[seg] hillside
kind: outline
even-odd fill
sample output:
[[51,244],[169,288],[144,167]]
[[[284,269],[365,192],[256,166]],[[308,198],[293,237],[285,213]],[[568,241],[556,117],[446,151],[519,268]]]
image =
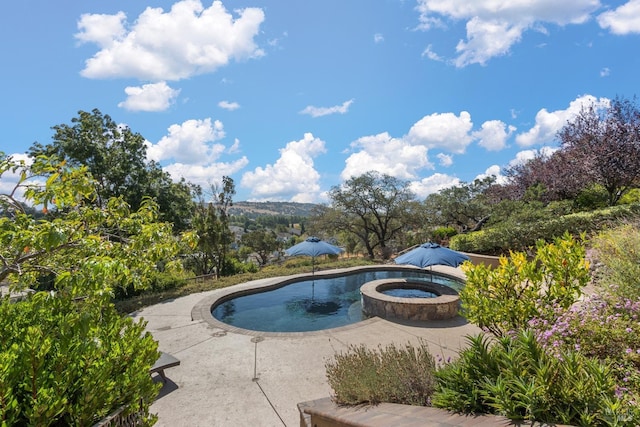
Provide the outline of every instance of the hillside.
[[231,215],[244,215],[248,217],[253,217],[262,215],[287,216],[298,216],[309,217],[315,207],[319,206],[318,204],[306,203],[282,202],[234,202],[232,207],[228,209]]

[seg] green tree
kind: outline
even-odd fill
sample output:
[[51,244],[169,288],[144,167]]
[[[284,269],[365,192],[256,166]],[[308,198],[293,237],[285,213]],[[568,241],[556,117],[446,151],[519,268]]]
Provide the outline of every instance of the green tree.
[[261,267],[268,263],[270,256],[273,252],[278,250],[281,246],[276,238],[275,231],[258,230],[247,233],[242,236],[242,244],[251,250],[251,254]]
[[495,183],[495,176],[482,179],[477,179],[470,183],[464,183],[444,189],[437,193],[430,194],[424,202],[424,206],[428,222],[435,226],[453,226],[461,232],[478,231],[489,220],[491,213],[491,204],[487,192]]
[[414,195],[409,188],[409,183],[388,175],[375,172],[368,172],[360,176],[351,178],[341,186],[333,186],[329,192],[330,207],[321,208],[320,214],[312,218],[314,231],[319,229],[331,232],[346,231],[357,237],[363,245],[369,257],[374,259],[376,248],[386,259],[390,254],[389,243],[403,231],[411,221],[410,217],[414,207]]
[[230,218],[228,212],[232,204],[232,197],[235,193],[235,185],[233,179],[225,176],[220,188],[214,186],[211,190],[212,195],[210,201],[205,201],[200,193],[200,201],[196,206],[193,221],[193,231],[197,233],[198,239],[196,250],[191,257],[191,262],[196,273],[208,275],[214,273],[218,276],[232,274],[228,267],[229,263],[227,258],[234,236],[230,229]]
[[95,203],[103,207],[111,197],[121,197],[135,212],[147,197],[153,198],[158,204],[160,219],[172,223],[177,231],[188,229],[194,205],[192,196],[195,186],[184,181],[173,183],[168,173],[164,172],[158,163],[147,160],[147,146],[144,137],[125,126],[115,123],[109,115],[103,115],[97,108],[91,112],[79,111],[78,116],[71,120],[71,125],[63,124],[52,127],[55,133],[50,144],[44,145],[36,143],[28,150],[31,158],[40,155],[55,156],[73,167],[86,166],[88,171],[93,175],[96,195]]
[[[4,425],[91,425],[101,417],[122,405],[142,409],[147,424],[153,421],[148,410],[159,389],[149,376],[149,369],[158,357],[157,344],[144,329],[145,323],[118,315],[111,300],[114,289],[131,285],[144,289],[160,261],[169,269],[180,269],[180,263],[172,261],[178,246],[169,224],[157,222],[157,206],[149,199],[143,200],[139,209],[133,213],[121,197],[105,200],[100,207],[94,204],[96,184],[85,167],[75,168],[53,159],[38,155],[30,167],[0,153],[0,180],[5,181],[8,173],[14,172],[19,180],[12,190],[0,196],[0,202],[6,215],[0,218],[0,282],[8,283],[14,291],[36,286],[42,274],[53,275],[53,292],[37,292],[21,302],[11,302],[8,297],[0,300],[0,423]],[[31,215],[25,205],[30,205],[45,213],[40,219]]]

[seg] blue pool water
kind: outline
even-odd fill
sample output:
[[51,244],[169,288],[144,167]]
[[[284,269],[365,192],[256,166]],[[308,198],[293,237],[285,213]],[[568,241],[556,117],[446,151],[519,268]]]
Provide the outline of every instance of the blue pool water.
[[395,288],[382,291],[383,294],[396,297],[407,298],[435,298],[438,296],[435,293],[420,289],[408,288]]
[[227,324],[249,330],[269,332],[299,332],[323,330],[348,325],[363,320],[360,298],[360,287],[365,283],[373,280],[391,278],[410,278],[414,280],[432,282],[450,286],[459,291],[461,284],[458,280],[432,273],[413,270],[397,271],[390,270],[386,271],[365,271],[333,278],[322,278],[297,282],[272,290],[236,297],[215,306],[212,310],[213,317]]

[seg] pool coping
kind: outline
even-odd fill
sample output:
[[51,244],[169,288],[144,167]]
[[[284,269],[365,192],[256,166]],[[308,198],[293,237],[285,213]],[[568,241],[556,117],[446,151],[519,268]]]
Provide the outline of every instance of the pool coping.
[[[331,334],[335,332],[357,328],[384,320],[378,317],[373,317],[348,325],[315,331],[295,332],[271,332],[250,330],[230,325],[215,319],[211,313],[211,308],[216,304],[232,298],[253,293],[257,290],[265,291],[278,288],[301,280],[317,278],[331,278],[362,271],[384,271],[393,270],[397,271],[408,270],[425,270],[414,266],[391,264],[382,264],[380,265],[363,266],[317,271],[313,273],[305,273],[286,276],[280,276],[264,279],[259,279],[216,290],[196,304],[191,311],[191,320],[207,323],[210,327],[220,329],[227,332],[259,337],[295,338]],[[457,280],[464,280],[464,276],[456,269],[444,266],[433,266],[430,270]]]

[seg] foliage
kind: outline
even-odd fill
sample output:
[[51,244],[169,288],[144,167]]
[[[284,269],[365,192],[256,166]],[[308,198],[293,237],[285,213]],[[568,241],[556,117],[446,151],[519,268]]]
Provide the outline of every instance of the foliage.
[[596,188],[603,188],[605,205],[614,206],[626,192],[637,186],[640,175],[640,111],[635,100],[616,97],[605,109],[594,103],[584,108],[559,131],[557,136],[562,145],[560,149],[552,152],[543,151],[527,162],[509,168],[504,172],[510,181],[502,187],[501,193],[511,200],[537,200],[546,203],[557,200],[586,198],[586,202],[601,202],[601,194],[591,191]]
[[495,176],[482,179],[477,179],[470,183],[464,183],[444,189],[437,193],[430,194],[424,202],[424,208],[430,224],[448,227],[454,227],[461,232],[480,230],[490,217],[492,204],[488,195],[488,190],[495,184]]
[[640,111],[635,100],[616,97],[605,110],[600,110],[594,105],[585,108],[559,132],[559,137],[563,145],[563,150],[579,161],[574,161],[571,165],[571,173],[591,178],[593,183],[597,183],[606,189],[608,196],[608,203],[612,206],[616,204],[624,193],[636,186],[640,177]]
[[[192,278],[183,286],[160,291],[148,290],[136,296],[116,301],[116,306],[121,313],[130,313],[149,305],[156,304],[163,301],[200,292],[223,288],[253,280],[296,274],[310,273],[312,260],[308,257],[294,257],[282,263],[269,265],[258,270],[253,263],[242,264],[244,271],[232,276],[227,276],[214,279],[208,279]],[[365,265],[375,265],[375,262],[366,258],[358,257],[351,258],[325,259],[321,257],[315,260],[316,272],[323,269],[346,268]]]
[[415,347],[408,345],[399,348],[392,344],[385,347],[379,346],[377,350],[368,348],[364,345],[358,346],[350,346],[347,352],[336,354],[333,359],[325,363],[328,381],[334,392],[334,398],[340,404],[359,404],[363,403],[376,404],[382,402],[386,402],[415,405],[428,405],[435,386],[434,372],[435,368],[435,362],[425,342],[421,342],[419,346]]
[[640,203],[640,188],[634,188],[629,190],[629,191],[622,195],[619,201],[619,204],[636,204]]
[[[102,206],[94,205],[96,185],[85,167],[74,168],[53,158],[38,156],[30,166],[0,154],[0,174],[14,172],[19,180],[11,191],[0,196],[5,216],[0,218],[0,281],[7,281],[14,290],[37,286],[43,276],[51,279],[51,292],[36,292],[26,302],[13,303],[6,297],[0,303],[0,387],[1,411],[7,425],[91,425],[95,419],[123,405],[139,408],[146,414],[157,390],[149,378],[149,369],[158,356],[157,345],[149,335],[144,334],[144,325],[118,315],[110,299],[116,289],[144,289],[162,265],[165,272],[179,271],[180,263],[172,260],[178,249],[178,240],[173,236],[170,224],[157,222],[157,207],[152,200],[144,199],[139,209],[133,213],[121,197],[103,201]],[[24,207],[29,202],[45,214],[40,218],[33,217]],[[22,190],[24,202],[18,197]]]
[[612,368],[612,372],[617,380],[616,389],[617,396],[629,404],[636,402],[638,412],[640,412],[640,373],[640,299],[632,300],[611,294],[604,297],[593,295],[570,309],[559,311],[555,323],[540,319],[532,319],[530,326],[535,332],[539,341],[551,354],[557,355],[562,351],[577,351],[586,356],[608,363]]
[[576,173],[574,164],[580,161],[574,153],[559,150],[551,153],[547,151],[542,151],[529,161],[509,167],[504,173],[510,181],[500,190],[509,200],[536,201],[546,204],[552,201],[556,201],[574,198],[594,181],[580,173]]
[[452,237],[457,234],[457,230],[452,227],[438,227],[431,232],[431,241],[439,242],[450,239]]
[[563,211],[556,212],[552,210],[558,205],[550,204],[538,214],[532,211],[530,215],[514,215],[513,217],[479,231],[471,233],[459,234],[450,239],[449,246],[453,249],[461,251],[491,255],[507,254],[510,250],[519,251],[525,251],[541,239],[549,240],[561,236],[567,232],[574,235],[585,233],[590,234],[627,220],[640,218],[640,204],[621,205],[589,212],[579,212],[566,215],[562,215]]
[[314,222],[312,230],[324,230],[331,233],[345,231],[357,237],[364,247],[369,257],[373,260],[377,249],[384,259],[391,255],[388,244],[412,222],[412,216],[415,209],[414,195],[409,188],[409,183],[385,174],[371,171],[357,177],[353,177],[340,186],[333,186],[329,193],[331,207],[323,209],[319,214],[309,220]]
[[145,139],[142,135],[132,132],[128,127],[115,123],[109,115],[103,115],[97,108],[91,112],[79,111],[78,116],[71,120],[71,125],[63,124],[52,127],[55,133],[50,144],[46,145],[36,143],[29,149],[29,154],[33,159],[40,155],[53,156],[65,161],[72,167],[85,166],[93,176],[96,196],[95,203],[103,207],[112,197],[121,197],[136,212],[148,196],[158,203],[160,219],[173,224],[176,231],[187,230],[193,209],[192,192],[197,188],[185,182],[173,183],[168,173],[164,172],[158,163],[147,160],[147,147]]
[[640,231],[637,225],[624,224],[615,228],[603,231],[592,239],[592,244],[597,254],[599,268],[596,271],[596,279],[599,285],[610,293],[632,300],[640,300],[640,288],[638,280],[640,276]]
[[622,403],[615,395],[615,383],[608,366],[575,352],[559,352],[557,356],[549,354],[539,345],[533,332],[523,331],[512,337],[503,337],[493,343],[485,336],[468,337],[469,346],[460,353],[460,357],[437,372],[438,387],[433,396],[434,406],[467,413],[488,413],[499,414],[512,419],[586,426],[634,426],[639,420],[637,411]]
[[142,400],[148,423],[153,423],[147,408],[158,392],[158,386],[149,376],[149,369],[158,357],[157,344],[144,329],[145,324],[119,315],[111,304],[105,304],[93,297],[78,301],[41,291],[23,302],[12,303],[4,297],[0,304],[0,425],[15,425],[61,426],[65,425],[90,426],[119,406],[129,404],[136,410]]
[[608,205],[608,195],[606,189],[600,185],[594,184],[583,189],[574,199],[574,203],[577,208],[583,210],[594,210],[604,208]]
[[269,260],[272,253],[280,248],[280,244],[276,239],[276,234],[272,231],[253,231],[242,235],[242,244],[250,250],[252,255],[260,266],[264,266]]
[[212,192],[211,200],[205,201],[200,193],[201,200],[197,203],[193,220],[192,227],[199,237],[196,249],[188,258],[187,265],[197,274],[206,275],[214,273],[219,276],[234,274],[226,267],[230,265],[227,258],[234,236],[229,227],[229,209],[232,205],[232,197],[235,193],[235,185],[232,178],[224,176],[221,188],[212,187]]
[[589,279],[589,266],[585,258],[585,249],[581,242],[567,234],[560,238],[556,238],[553,243],[548,244],[541,240],[537,242],[535,254],[530,260],[524,252],[511,252],[510,257],[501,257],[499,266],[495,268],[481,264],[465,263],[462,268],[466,276],[466,285],[460,292],[463,315],[471,322],[499,337],[526,328],[529,320],[539,318],[552,322],[557,315],[554,308],[568,308],[574,303]]
[[[39,278],[44,274],[53,274],[55,278],[55,289],[67,292],[73,297],[83,297],[97,292],[109,296],[116,288],[129,287],[135,289],[147,286],[149,278],[157,271],[157,262],[162,260],[167,271],[180,270],[180,263],[171,260],[177,249],[177,240],[173,237],[170,224],[157,222],[157,206],[146,198],[138,211],[132,212],[121,198],[111,198],[102,208],[89,202],[93,197],[93,181],[84,168],[72,168],[53,159],[38,156],[30,167],[0,155],[3,166],[0,173],[15,169],[20,178],[13,191],[0,197],[0,202],[11,215],[0,218],[0,281],[7,280],[18,288],[37,287]],[[26,213],[21,202],[12,195],[23,188],[25,201],[42,208],[46,218],[38,219]],[[48,177],[44,184],[41,177]]]

